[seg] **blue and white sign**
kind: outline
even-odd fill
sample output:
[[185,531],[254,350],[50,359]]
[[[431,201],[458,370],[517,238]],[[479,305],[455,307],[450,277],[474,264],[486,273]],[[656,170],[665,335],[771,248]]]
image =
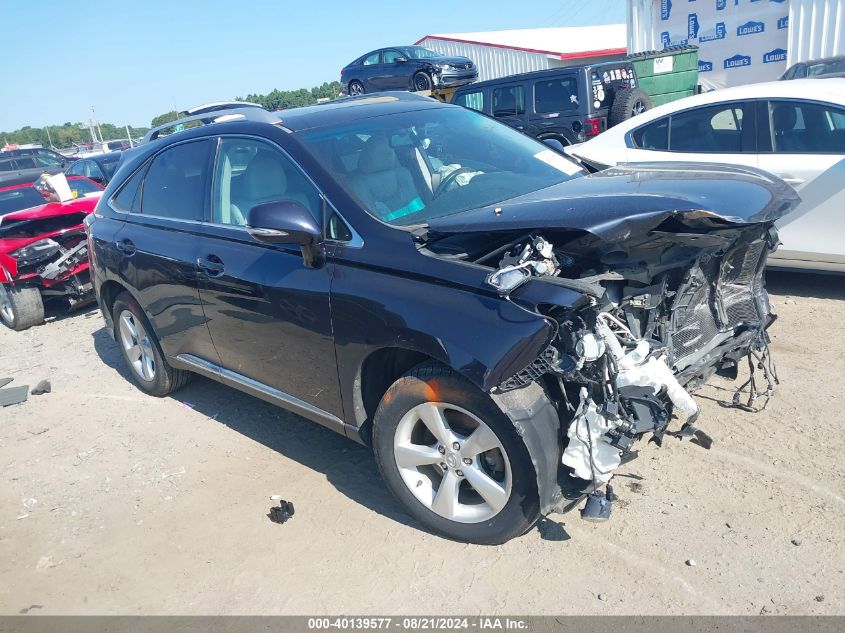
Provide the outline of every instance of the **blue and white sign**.
[[710,89],[776,79],[785,71],[788,42],[788,0],[673,0],[653,0],[654,35],[663,47],[691,44],[699,47],[699,70],[701,83]]

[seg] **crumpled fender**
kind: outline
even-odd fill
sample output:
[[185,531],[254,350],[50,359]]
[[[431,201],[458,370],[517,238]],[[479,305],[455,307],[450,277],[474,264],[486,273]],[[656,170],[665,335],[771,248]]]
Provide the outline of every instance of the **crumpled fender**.
[[557,411],[540,385],[535,382],[525,387],[500,394],[490,394],[493,400],[511,421],[527,447],[536,474],[541,514],[545,516],[551,512],[559,510],[563,501],[563,494],[557,480],[562,450],[560,428],[560,421]]

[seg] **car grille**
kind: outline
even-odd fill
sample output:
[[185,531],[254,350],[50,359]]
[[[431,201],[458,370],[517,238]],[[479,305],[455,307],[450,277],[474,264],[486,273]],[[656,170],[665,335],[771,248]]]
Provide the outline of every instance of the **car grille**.
[[765,257],[765,242],[761,239],[754,242],[736,247],[721,258],[711,258],[701,262],[694,268],[676,299],[671,320],[670,339],[673,363],[679,371],[696,361],[694,357],[717,339],[729,339],[735,328],[746,325],[760,324],[761,318],[755,297],[762,285],[762,267]]
[[472,64],[470,63],[460,63],[456,64],[449,64],[450,68],[457,70],[467,70],[472,68]]

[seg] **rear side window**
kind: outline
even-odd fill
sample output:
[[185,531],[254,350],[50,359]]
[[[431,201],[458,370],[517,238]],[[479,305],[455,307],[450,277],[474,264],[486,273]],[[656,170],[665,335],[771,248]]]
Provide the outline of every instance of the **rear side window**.
[[535,113],[549,113],[570,110],[578,108],[578,97],[577,82],[574,77],[561,77],[547,80],[537,81],[534,88],[535,106]]
[[203,220],[203,206],[209,167],[209,141],[203,140],[178,145],[165,150],[153,159],[144,180],[141,212],[146,215],[182,220],[199,221]]
[[807,102],[769,102],[769,118],[774,151],[780,153],[845,154],[845,109]]
[[112,198],[112,204],[118,211],[140,213],[140,204],[141,200],[140,191],[140,186],[146,170],[143,168],[137,171],[120,189],[116,195]]
[[458,95],[455,99],[454,103],[458,105],[478,111],[484,111],[484,95],[482,90],[476,90],[478,91],[466,92]]
[[495,88],[492,93],[493,107],[493,116],[498,117],[514,116],[523,115],[525,112],[524,88],[520,85],[514,86],[507,86],[499,88]]
[[668,150],[668,140],[669,118],[667,117],[635,130],[632,135],[634,143],[637,148],[651,150],[664,151]]

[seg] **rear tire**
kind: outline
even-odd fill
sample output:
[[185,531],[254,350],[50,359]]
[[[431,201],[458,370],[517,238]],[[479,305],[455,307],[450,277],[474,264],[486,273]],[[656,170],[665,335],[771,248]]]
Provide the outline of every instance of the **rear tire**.
[[348,88],[348,92],[350,96],[354,96],[361,95],[365,94],[365,90],[363,84],[357,80],[353,80],[349,82]]
[[426,363],[415,368],[394,383],[384,395],[375,415],[373,425],[373,446],[377,464],[388,489],[410,514],[433,532],[454,540],[483,544],[500,544],[524,533],[536,523],[540,514],[535,470],[526,447],[510,420],[489,397],[455,371],[435,363]]
[[123,292],[116,298],[112,311],[114,326],[114,336],[134,383],[147,394],[161,397],[169,394],[183,387],[193,375],[189,372],[172,368],[167,362],[151,326],[136,300],[129,293]]
[[617,91],[611,109],[609,116],[609,122],[611,127],[631,118],[652,108],[652,102],[645,92],[637,88],[629,88]]
[[16,331],[22,331],[44,322],[44,309],[43,300],[39,290],[33,287],[11,286],[4,284],[0,284],[0,320],[9,328]]

